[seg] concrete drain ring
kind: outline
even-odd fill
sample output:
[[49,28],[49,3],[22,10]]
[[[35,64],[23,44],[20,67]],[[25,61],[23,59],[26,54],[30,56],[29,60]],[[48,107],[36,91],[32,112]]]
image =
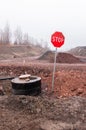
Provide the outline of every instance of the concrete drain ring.
[[17,77],[11,80],[12,88],[12,90],[13,94],[18,95],[31,95],[35,96],[40,94],[41,92],[41,78],[37,76],[30,76],[30,80],[25,79],[27,80],[23,79],[19,79],[19,77]]

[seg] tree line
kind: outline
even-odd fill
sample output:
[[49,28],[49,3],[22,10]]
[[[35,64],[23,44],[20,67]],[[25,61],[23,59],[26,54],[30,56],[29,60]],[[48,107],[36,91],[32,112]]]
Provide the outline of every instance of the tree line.
[[[12,43],[16,45],[23,44],[29,44],[30,42],[29,38],[28,33],[23,34],[21,28],[19,27],[18,26],[12,35],[12,33],[10,29],[10,27],[8,23],[7,23],[2,31],[2,29],[0,29],[0,44],[3,45],[7,45],[12,44]],[[13,42],[12,40],[13,38]]]
[[20,27],[17,27],[13,34],[12,33],[10,27],[8,23],[7,22],[4,28],[5,29],[0,29],[0,45],[8,45],[12,44],[17,45],[33,45],[33,44],[37,46],[40,46],[44,48],[49,48],[48,45],[48,43],[42,40],[41,39],[39,43],[36,39],[35,39],[29,36],[28,33],[23,33]]

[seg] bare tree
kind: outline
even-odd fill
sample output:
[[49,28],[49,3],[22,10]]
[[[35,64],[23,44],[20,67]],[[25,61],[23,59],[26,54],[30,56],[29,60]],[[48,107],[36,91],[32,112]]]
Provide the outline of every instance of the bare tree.
[[27,44],[31,43],[29,42],[29,38],[28,33],[25,33],[23,36],[23,44],[29,45]]
[[3,43],[3,31],[4,30],[0,29],[0,45],[4,44]]
[[17,27],[17,28],[14,33],[14,43],[18,44],[16,45],[22,44],[23,41],[22,36],[22,31],[20,27]]
[[11,40],[11,33],[9,24],[7,23],[5,27],[4,26],[4,31],[2,32],[1,33],[2,36],[1,36],[3,40],[3,43],[6,45],[10,44]]
[[47,49],[45,50],[49,49],[49,45],[48,42],[42,39],[41,38],[39,43],[41,47]]

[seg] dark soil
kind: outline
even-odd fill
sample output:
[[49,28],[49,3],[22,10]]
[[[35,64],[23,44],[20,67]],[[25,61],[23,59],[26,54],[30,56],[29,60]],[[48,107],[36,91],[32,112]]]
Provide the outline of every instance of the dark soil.
[[86,109],[85,111],[86,105],[86,100],[85,98],[77,97],[73,97],[62,99],[53,99],[46,97],[39,96],[39,97],[21,96],[2,96],[4,97],[0,97],[0,129],[2,130],[6,129],[4,130],[86,130]]

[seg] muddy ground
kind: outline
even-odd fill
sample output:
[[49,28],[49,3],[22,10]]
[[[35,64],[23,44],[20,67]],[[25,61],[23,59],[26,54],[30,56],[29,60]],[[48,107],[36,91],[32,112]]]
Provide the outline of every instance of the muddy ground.
[[42,87],[41,85],[42,90],[41,94],[38,96],[26,96],[22,95],[18,96],[13,94],[12,91],[11,81],[9,80],[1,80],[0,83],[1,88],[3,88],[4,95],[2,96],[1,94],[0,99],[0,130],[86,130],[86,64],[57,64],[56,66],[55,79],[54,91],[52,94],[52,79],[53,63],[47,63],[44,61],[41,62],[37,61],[30,62],[22,61],[24,62],[19,61],[15,62],[9,61],[7,62],[5,61],[0,63],[0,77],[13,76],[15,77],[20,75],[26,73],[39,76],[42,78]]

